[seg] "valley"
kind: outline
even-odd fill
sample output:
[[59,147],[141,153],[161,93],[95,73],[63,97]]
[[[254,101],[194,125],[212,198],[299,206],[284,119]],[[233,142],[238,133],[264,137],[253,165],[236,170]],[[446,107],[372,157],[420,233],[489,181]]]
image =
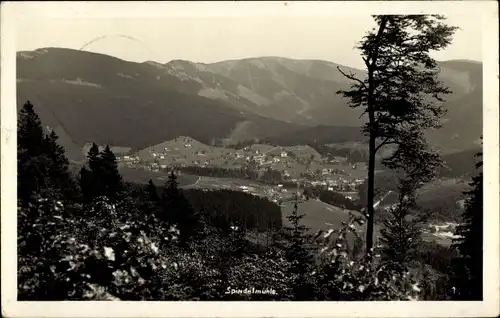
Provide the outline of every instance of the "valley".
[[[162,185],[173,167],[180,169],[179,186],[188,189],[221,189],[245,192],[266,198],[282,208],[284,221],[291,208],[293,195],[298,189],[302,196],[306,189],[339,193],[350,202],[349,207],[362,204],[358,193],[366,178],[367,144],[359,129],[364,122],[357,110],[351,109],[335,91],[348,87],[349,83],[336,68],[363,76],[364,72],[327,61],[311,60],[295,60],[277,57],[262,57],[205,64],[177,59],[165,64],[155,62],[134,63],[101,54],[58,48],[43,48],[29,52],[17,52],[17,84],[18,108],[27,100],[31,100],[45,125],[57,133],[68,157],[77,169],[83,162],[92,142],[102,145],[110,145],[118,159],[120,172],[126,181],[144,184],[151,179],[157,185]],[[439,180],[427,187],[439,189],[439,196],[432,191],[422,190],[421,202],[425,207],[438,211],[436,219],[426,235],[437,240],[440,226],[448,222],[455,222],[460,209],[455,206],[461,199],[474,163],[473,155],[480,147],[482,108],[482,63],[456,60],[440,62],[441,78],[452,92],[444,104],[448,111],[441,130],[426,132],[431,145],[438,148],[448,166],[442,170]],[[303,197],[301,207],[307,214],[305,222],[314,231],[327,229],[332,224],[341,224],[348,215],[348,209],[321,202],[316,198]],[[382,210],[394,203],[390,196],[379,204]],[[378,172],[382,177],[385,168],[378,163]],[[450,239],[445,236],[439,238],[448,245]],[[390,153],[389,148],[377,160]]]
[[[182,136],[132,153],[126,151],[118,156],[119,169],[125,180],[145,185],[150,179],[160,188],[166,181],[170,170],[174,167],[180,171],[178,178],[179,186],[184,189],[223,190],[242,192],[265,198],[281,207],[283,222],[288,223],[286,218],[292,211],[295,193],[299,193],[300,202],[299,207],[306,215],[303,222],[313,233],[334,228],[347,221],[350,213],[361,214],[357,211],[344,206],[339,202],[331,204],[321,201],[317,193],[313,198],[305,195],[307,188],[341,194],[347,200],[352,201],[353,206],[360,203],[359,186],[364,183],[366,176],[366,165],[362,162],[351,163],[344,157],[325,157],[309,146],[282,147],[263,144],[253,144],[239,149],[209,146],[189,137]],[[452,237],[446,228],[452,226],[461,209],[458,205],[467,187],[466,180],[442,178],[426,186],[421,190],[420,203],[423,207],[443,211],[428,224],[423,236],[426,240],[436,241],[443,245],[450,245]],[[395,203],[396,196],[391,195],[380,198],[379,210],[383,211]],[[380,179],[380,188],[390,192],[392,188],[383,186],[386,179]]]

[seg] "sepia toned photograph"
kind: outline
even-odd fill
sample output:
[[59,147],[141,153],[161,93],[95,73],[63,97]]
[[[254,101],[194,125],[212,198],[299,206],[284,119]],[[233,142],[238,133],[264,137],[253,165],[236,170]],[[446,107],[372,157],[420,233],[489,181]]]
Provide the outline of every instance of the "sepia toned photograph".
[[[2,3],[2,276],[10,276],[8,289],[2,281],[2,299],[8,291],[7,307],[54,302],[50,314],[65,315],[60,306],[97,300],[96,309],[139,300],[145,307],[134,315],[163,316],[171,304],[189,301],[195,306],[213,302],[198,314],[222,316],[223,307],[232,305],[232,315],[250,315],[247,309],[306,301],[299,311],[290,310],[280,315],[294,316],[334,302],[352,307],[346,315],[381,315],[361,309],[373,302],[398,302],[401,310],[417,302],[423,308],[436,301],[458,301],[457,307],[438,303],[426,308],[443,308],[435,317],[462,309],[454,315],[498,315],[498,165],[498,30],[485,34],[486,25],[498,28],[498,9],[490,2],[448,2],[425,11],[422,1],[392,10],[389,2],[351,3],[310,3],[299,2],[253,3],[90,3]],[[147,301],[162,301],[165,309],[154,314],[148,311]],[[87,305],[66,314],[92,316]],[[425,316],[415,310],[397,316]],[[98,316],[116,312],[95,310]],[[476,303],[476,310],[461,308]]]

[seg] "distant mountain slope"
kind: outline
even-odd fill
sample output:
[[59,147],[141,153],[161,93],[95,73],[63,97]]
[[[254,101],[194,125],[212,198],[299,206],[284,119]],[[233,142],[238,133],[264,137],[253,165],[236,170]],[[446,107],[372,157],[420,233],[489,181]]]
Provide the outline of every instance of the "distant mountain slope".
[[[134,63],[101,54],[58,48],[47,48],[29,52],[17,52],[17,82],[18,108],[27,100],[31,100],[45,123],[55,129],[69,147],[78,148],[89,142],[108,143],[117,146],[139,149],[182,135],[189,136],[208,144],[215,139],[230,138],[234,140],[271,139],[288,144],[302,144],[313,141],[322,142],[362,141],[358,128],[363,124],[359,111],[350,109],[335,91],[349,87],[349,82],[338,72],[336,63],[314,60],[297,60],[275,57],[265,57],[206,64],[177,60],[164,64],[154,62]],[[476,142],[481,135],[482,103],[482,63],[456,60],[440,62],[442,79],[453,91],[445,105],[449,110],[442,130],[428,133],[432,142],[449,152],[477,148]],[[347,71],[363,76],[363,71],[341,66]]]
[[[328,139],[323,137],[328,131],[327,126],[359,127],[364,121],[359,119],[360,111],[349,108],[345,100],[335,93],[340,89],[347,89],[351,83],[337,70],[338,65],[345,71],[355,73],[358,78],[364,78],[364,71],[342,66],[331,62],[315,60],[296,60],[278,57],[262,57],[205,64],[177,60],[166,64],[166,66],[183,70],[182,77],[195,79],[206,86],[199,94],[210,98],[226,101],[238,109],[243,109],[270,118],[320,127],[307,128],[282,135],[281,139],[305,138],[317,133],[317,140]],[[428,132],[429,139],[449,153],[475,147],[482,130],[482,63],[464,60],[438,62],[441,70],[440,78],[453,93],[446,96],[445,106],[448,110],[442,130]]]
[[130,147],[137,149],[162,142],[180,135],[190,136],[205,143],[210,143],[215,138],[226,138],[240,122],[249,122],[247,129],[241,132],[242,138],[253,137],[263,137],[303,128],[297,125],[273,120],[261,117],[253,113],[245,113],[226,105],[223,101],[206,98],[197,94],[188,94],[188,88],[193,88],[172,75],[162,67],[158,67],[149,63],[135,63],[123,61],[106,55],[64,49],[51,48],[28,52],[20,52],[17,57],[17,87],[18,107],[22,106],[26,100],[30,100],[34,105],[44,124],[56,129],[65,147],[71,147],[71,153],[79,152],[74,147],[80,147],[89,142]]
[[[337,64],[322,61],[295,60],[276,57],[262,57],[232,61],[227,61],[206,65],[206,67],[216,73],[221,74],[250,89],[266,99],[268,105],[275,105],[259,111],[271,118],[309,124],[338,125],[359,125],[359,112],[345,107],[345,101],[335,94],[338,89],[347,88],[349,84],[336,68]],[[321,115],[323,116],[318,116],[321,110],[329,109]]]

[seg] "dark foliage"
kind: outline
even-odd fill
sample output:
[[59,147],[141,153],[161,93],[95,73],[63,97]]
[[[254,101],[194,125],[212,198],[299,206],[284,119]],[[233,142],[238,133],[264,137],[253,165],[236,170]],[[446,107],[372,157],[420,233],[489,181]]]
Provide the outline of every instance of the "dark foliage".
[[410,211],[415,209],[416,205],[414,195],[411,190],[402,185],[399,194],[399,202],[391,209],[383,223],[384,227],[381,230],[381,235],[380,242],[382,246],[382,255],[387,262],[391,262],[393,266],[399,267],[403,270],[408,270],[412,261],[416,259],[416,255],[419,247],[422,241],[422,226],[425,220],[423,214],[419,217],[410,217]]
[[37,113],[35,112],[34,107],[28,100],[20,112],[18,120],[18,137],[17,141],[18,153],[17,169],[19,182],[18,183],[18,195],[23,205],[28,204],[31,196],[36,193],[41,193],[47,191],[54,192],[55,197],[70,197],[74,199],[77,194],[74,183],[68,170],[68,162],[63,148],[57,144],[57,135],[52,131],[48,134],[45,133]]
[[[455,278],[454,283],[456,290],[455,298],[461,300],[482,300],[483,263],[483,175],[481,171],[477,176],[473,177],[470,185],[472,189],[466,193],[468,197],[462,219],[462,224],[457,227],[455,234],[458,238],[454,242],[454,246],[458,251],[459,255],[454,261]],[[482,167],[482,160],[476,164],[477,169]],[[481,157],[483,153],[479,153],[477,156]]]
[[184,194],[195,210],[204,209],[208,215],[216,218],[223,217],[231,224],[237,224],[243,229],[249,230],[266,231],[273,229],[280,229],[282,225],[281,209],[278,205],[266,199],[239,191],[221,190],[205,191],[194,189],[184,190]]
[[192,207],[189,202],[183,194],[181,189],[178,188],[177,178],[173,169],[172,170],[164,186],[160,201],[161,209],[158,218],[163,221],[167,227],[176,225],[180,231],[179,238],[182,244],[187,244],[192,237],[199,229],[200,225],[195,211]]
[[87,166],[82,167],[80,170],[80,186],[84,198],[87,203],[101,196],[105,196],[111,199],[116,199],[123,189],[123,183],[122,178],[118,170],[116,157],[107,145],[101,152],[98,147],[94,142],[87,155]]
[[359,211],[362,209],[362,205],[347,198],[342,194],[337,192],[325,190],[322,190],[320,193],[318,198],[323,202],[327,203],[334,206],[349,210],[354,210]]
[[290,266],[288,270],[288,274],[291,280],[290,290],[292,299],[301,301],[314,299],[314,284],[309,276],[313,267],[313,254],[310,248],[311,235],[307,233],[309,229],[300,222],[306,214],[300,214],[298,210],[298,195],[296,194],[294,206],[292,213],[287,218],[291,226],[285,228],[285,237],[287,241],[285,248],[285,259],[289,262]]
[[467,177],[472,177],[474,173],[474,169],[475,161],[474,156],[478,151],[478,149],[470,149],[472,150],[467,150],[453,153],[443,156],[443,161],[445,162],[445,166],[441,169],[439,174],[443,177],[449,177],[453,178],[466,176]]

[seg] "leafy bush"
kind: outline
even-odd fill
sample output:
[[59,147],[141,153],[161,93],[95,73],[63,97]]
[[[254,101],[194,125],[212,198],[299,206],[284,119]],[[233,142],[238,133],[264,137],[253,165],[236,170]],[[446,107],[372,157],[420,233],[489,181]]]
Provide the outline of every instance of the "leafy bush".
[[353,235],[357,241],[361,240],[355,227],[365,224],[359,217],[351,216],[349,221],[340,229],[332,230],[318,238],[324,245],[320,252],[318,270],[315,274],[318,286],[318,293],[320,300],[417,300],[421,290],[415,276],[407,271],[395,269],[391,263],[381,260],[379,252],[380,246],[376,247],[366,256],[349,246],[348,236]]
[[[138,203],[131,199],[115,204],[110,203],[104,196],[89,205],[66,207],[64,203],[46,198],[33,201],[28,208],[20,208],[19,213],[20,234],[19,239],[19,300],[75,300],[79,299],[100,300],[205,300],[216,299],[239,300],[275,300],[294,299],[290,289],[291,277],[287,274],[291,265],[283,250],[273,245],[256,252],[250,252],[245,234],[236,230],[228,235],[221,235],[214,227],[206,225],[198,237],[186,248],[181,248],[177,243],[177,229],[173,227],[166,231],[151,214],[138,214]],[[377,258],[365,259],[354,253],[343,242],[348,233],[353,233],[353,222],[337,232],[335,244],[326,241],[316,247],[325,247],[305,277],[315,289],[308,299],[331,300],[346,300],[377,299],[382,300],[405,299],[412,295],[409,276],[405,273],[396,273],[384,270],[388,267]],[[235,289],[275,290],[277,294],[262,294],[228,293],[228,288]]]

